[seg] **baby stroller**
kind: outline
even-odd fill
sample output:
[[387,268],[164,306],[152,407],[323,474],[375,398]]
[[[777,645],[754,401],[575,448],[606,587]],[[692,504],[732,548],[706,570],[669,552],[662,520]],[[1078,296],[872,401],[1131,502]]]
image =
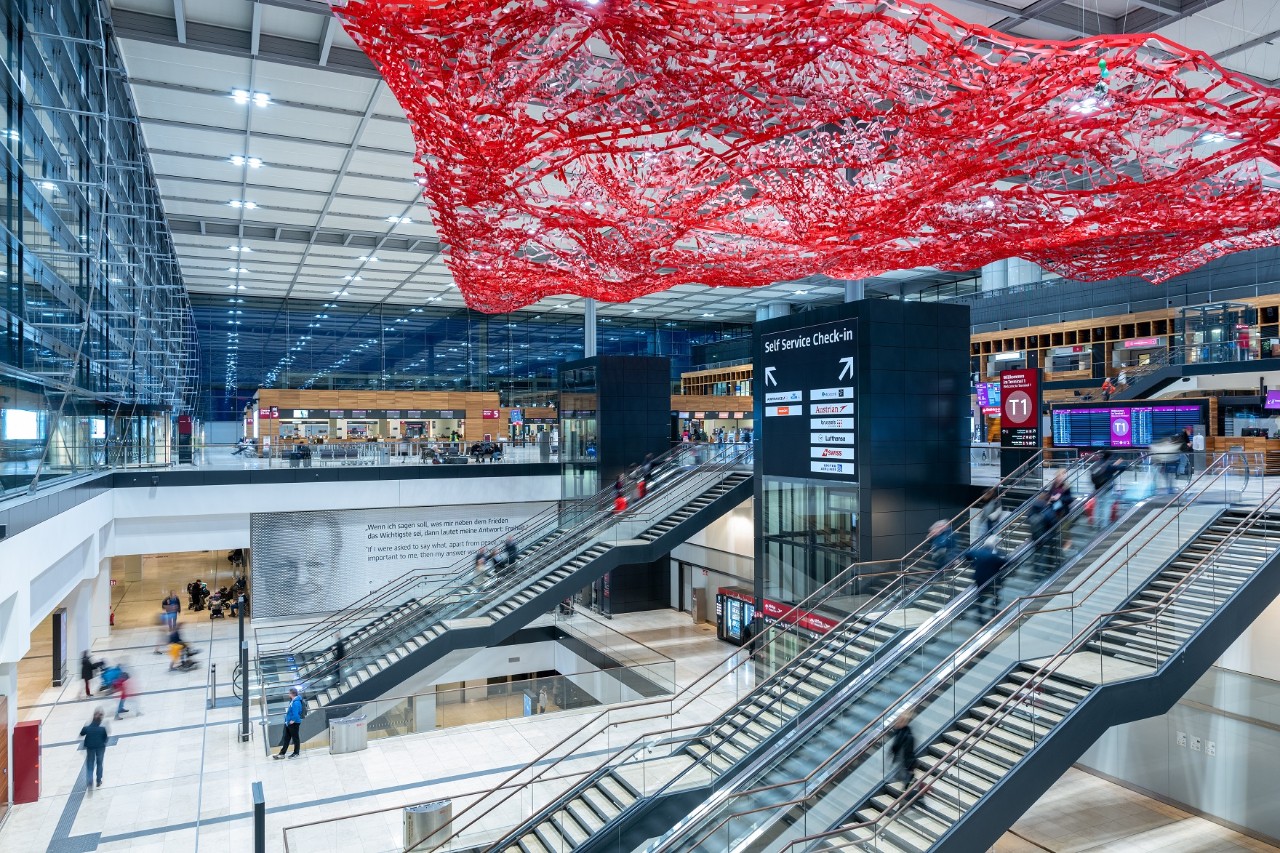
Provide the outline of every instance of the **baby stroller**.
[[194,658],[199,650],[193,648],[188,644],[182,642],[179,662],[176,664],[176,669],[183,671],[189,671],[196,668],[198,665]]
[[223,595],[219,592],[212,595],[209,600],[210,619],[220,619],[225,618],[224,609],[224,602]]
[[111,693],[123,674],[122,668],[117,663],[104,667],[101,677],[100,684],[98,690],[99,693]]

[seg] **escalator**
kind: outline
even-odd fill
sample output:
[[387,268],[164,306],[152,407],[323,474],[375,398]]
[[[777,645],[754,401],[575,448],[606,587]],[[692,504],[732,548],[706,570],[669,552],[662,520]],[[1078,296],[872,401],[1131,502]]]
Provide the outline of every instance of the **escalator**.
[[924,776],[906,791],[898,784],[887,785],[852,809],[849,828],[798,844],[795,849],[905,851],[986,849],[1111,726],[1164,713],[1173,706],[1280,592],[1280,509],[1274,496],[1262,508],[1229,510],[1118,608],[1083,627],[1051,656],[1017,661],[924,746],[919,763]]
[[[409,676],[427,677],[453,667],[475,651],[498,644],[578,590],[620,565],[651,562],[746,499],[752,491],[750,447],[737,445],[685,446],[658,458],[651,474],[652,489],[647,497],[619,515],[613,512],[613,488],[584,501],[558,506],[512,531],[519,555],[510,569],[478,576],[468,560],[456,565],[444,583],[434,578],[429,588],[421,573],[410,573],[343,611],[277,644],[259,644],[258,661],[269,704],[282,702],[290,686],[301,685],[311,712],[339,705],[327,713],[309,713],[302,725],[303,740],[324,731],[328,717],[349,712],[393,690]],[[345,654],[340,662],[336,655],[336,638],[341,636]]]
[[[1224,487],[1225,470],[1219,468],[1202,474],[1177,497],[1140,502],[1102,535],[1078,525],[1070,535],[1083,540],[1055,574],[1039,575],[1030,555],[1010,562],[1003,598],[1016,597],[990,621],[974,618],[974,589],[965,590],[944,612],[947,618],[925,623],[899,642],[897,650],[822,706],[793,731],[781,747],[766,753],[684,816],[648,850],[777,850],[807,833],[824,831],[841,823],[851,803],[861,802],[869,790],[878,793],[891,769],[882,745],[889,726],[898,715],[925,702],[919,685],[931,679],[938,683],[916,726],[927,729],[952,717],[946,712],[976,699],[1015,662],[1053,654],[1080,624],[1120,606],[1149,581],[1153,584],[1190,542],[1203,535],[1211,538],[1232,492]],[[663,820],[649,822],[611,849],[639,849],[647,839],[667,830]],[[974,644],[990,644],[989,654],[973,655]],[[1023,587],[1010,584],[1022,574]]]
[[[658,743],[648,743],[640,756],[607,764],[494,844],[492,848],[526,851],[588,849],[602,844],[605,827],[611,839],[627,834],[623,823],[650,825],[657,812],[687,812],[688,807],[755,754],[788,735],[790,725],[818,706],[827,695],[846,685],[867,666],[878,661],[917,626],[934,618],[971,585],[969,568],[957,558],[939,570],[930,568],[923,549],[904,561],[904,570],[887,573],[890,582],[878,588],[872,581],[859,595],[831,597],[858,605],[802,655],[708,725],[680,738],[669,733]],[[1010,546],[1038,559],[1040,554],[1023,545],[1027,539],[1027,503],[1045,480],[1041,460],[1001,484],[996,497],[1006,504],[1021,501],[995,532]],[[1075,488],[1086,488],[1088,464],[1074,459],[1064,470]],[[1009,584],[1016,591],[1031,590],[1032,578],[1013,577]],[[967,512],[956,524],[957,539],[968,541]],[[868,575],[857,575],[859,583],[868,584]],[[649,797],[658,788],[663,797]]]

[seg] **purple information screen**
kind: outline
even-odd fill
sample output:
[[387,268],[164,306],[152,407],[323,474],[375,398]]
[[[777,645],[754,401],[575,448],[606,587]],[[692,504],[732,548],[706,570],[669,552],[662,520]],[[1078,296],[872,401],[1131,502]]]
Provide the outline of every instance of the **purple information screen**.
[[1132,412],[1128,409],[1113,409],[1110,413],[1110,447],[1131,447],[1133,443]]
[[1280,409],[1280,391],[1269,390],[1266,397],[1264,408],[1269,409]]
[[1170,405],[1160,406],[1145,405],[1141,406],[1093,407],[1054,407],[1052,414],[1054,446],[1095,447],[1147,447],[1160,438],[1182,431],[1189,426],[1204,426],[1206,422],[1203,405]]

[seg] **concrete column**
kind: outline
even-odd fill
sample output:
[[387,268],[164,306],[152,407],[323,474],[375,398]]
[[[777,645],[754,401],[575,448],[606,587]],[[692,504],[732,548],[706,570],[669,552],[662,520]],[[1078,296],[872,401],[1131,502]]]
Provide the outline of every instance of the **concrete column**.
[[[99,561],[99,574],[89,582],[92,587],[90,606],[90,620],[91,640],[106,639],[110,634],[110,615],[112,603],[111,592],[111,583],[113,563],[112,558],[105,558]],[[138,569],[138,579],[141,579],[141,556],[127,559],[135,559]]]
[[865,298],[865,291],[866,279],[844,281],[845,289],[845,303],[859,301]]
[[76,586],[63,602],[68,612],[68,640],[67,644],[68,664],[68,676],[74,682],[79,675],[72,671],[78,664],[82,652],[90,648],[94,639],[93,624],[94,594],[97,579],[87,579]]
[[584,335],[583,358],[590,358],[597,355],[597,336],[596,303],[594,299],[586,298],[584,302]]

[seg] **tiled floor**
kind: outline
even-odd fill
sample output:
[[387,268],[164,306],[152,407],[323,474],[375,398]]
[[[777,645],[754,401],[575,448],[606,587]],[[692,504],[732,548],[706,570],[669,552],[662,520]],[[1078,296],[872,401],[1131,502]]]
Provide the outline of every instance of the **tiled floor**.
[[994,848],[995,853],[1083,853],[1091,851],[1182,853],[1232,853],[1239,851],[1276,851],[1273,847],[1076,769],[1067,772],[1013,827]]
[[[47,656],[24,664],[20,718],[43,720],[42,798],[38,803],[16,807],[0,833],[0,851],[138,851],[252,850],[251,783],[262,781],[268,807],[268,850],[282,850],[284,827],[383,809],[377,822],[329,824],[291,834],[307,852],[395,849],[400,806],[452,796],[460,809],[469,794],[489,789],[593,718],[595,712],[552,714],[526,719],[480,723],[434,733],[372,741],[366,751],[336,756],[317,749],[292,762],[269,760],[255,726],[250,744],[237,741],[238,706],[206,708],[208,662],[217,662],[220,695],[225,697],[236,650],[236,622],[184,613],[185,636],[202,650],[200,669],[188,673],[168,671],[167,659],[152,652],[158,637],[156,610],[163,591],[197,576],[222,582],[226,554],[208,553],[148,559],[141,580],[116,586],[117,625],[109,641],[94,647],[95,656],[125,662],[142,694],[134,706],[142,712],[109,723],[114,741],[107,751],[104,788],[85,792],[77,733],[96,706],[114,710],[110,699],[81,700],[76,681],[61,689],[47,687]],[[1055,786],[995,848],[1002,853],[1114,850],[1212,851],[1273,849],[1091,776],[1073,771]],[[676,681],[685,686],[711,670],[727,672],[729,647],[716,641],[709,626],[693,626],[687,615],[664,611],[615,617],[608,625],[676,659]],[[697,705],[698,713],[712,713],[753,684],[749,673],[730,688],[719,683]]]

